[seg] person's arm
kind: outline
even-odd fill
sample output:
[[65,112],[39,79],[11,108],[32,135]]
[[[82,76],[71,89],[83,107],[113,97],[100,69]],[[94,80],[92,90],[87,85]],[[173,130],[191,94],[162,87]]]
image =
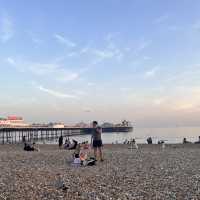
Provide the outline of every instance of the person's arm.
[[91,146],[93,142],[93,133],[91,136]]

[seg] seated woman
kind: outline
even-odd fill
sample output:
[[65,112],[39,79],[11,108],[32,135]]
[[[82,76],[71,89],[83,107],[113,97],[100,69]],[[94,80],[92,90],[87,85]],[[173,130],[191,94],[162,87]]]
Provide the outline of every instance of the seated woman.
[[75,140],[71,140],[74,142],[70,145],[69,144],[68,150],[72,150],[76,149],[76,148],[78,144],[79,143]]
[[73,163],[71,163],[75,166],[90,166],[95,165],[96,161],[96,159],[92,157],[89,156],[89,151],[88,144],[86,143],[78,144],[73,154]]
[[70,147],[71,143],[69,139],[66,139],[64,146],[64,149],[68,149]]

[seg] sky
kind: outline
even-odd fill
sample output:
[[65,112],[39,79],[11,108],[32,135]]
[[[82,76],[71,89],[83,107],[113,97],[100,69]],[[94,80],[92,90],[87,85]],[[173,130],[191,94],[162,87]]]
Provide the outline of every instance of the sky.
[[82,121],[87,122],[94,120],[116,122],[126,119],[132,122],[136,126],[146,127],[195,126],[199,125],[200,109],[200,0],[100,0],[75,0],[71,1],[61,0],[57,1],[41,0],[28,1],[24,0],[0,0],[0,116],[16,115],[23,116],[26,122],[57,122],[74,123]]

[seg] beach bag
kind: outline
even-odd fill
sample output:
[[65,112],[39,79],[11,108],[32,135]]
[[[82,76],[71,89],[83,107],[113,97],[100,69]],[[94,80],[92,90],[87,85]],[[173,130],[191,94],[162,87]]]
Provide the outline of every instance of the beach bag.
[[86,166],[92,166],[96,164],[96,159],[92,157],[91,157],[88,159],[83,161],[83,165]]

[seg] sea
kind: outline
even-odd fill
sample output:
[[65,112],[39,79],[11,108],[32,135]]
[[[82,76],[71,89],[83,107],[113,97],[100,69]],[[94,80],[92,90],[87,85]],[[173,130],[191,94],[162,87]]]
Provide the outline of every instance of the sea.
[[[125,139],[130,141],[133,137],[138,144],[142,144],[147,143],[147,138],[150,137],[152,138],[154,144],[157,144],[159,140],[164,140],[166,144],[172,144],[181,143],[183,142],[183,138],[186,138],[188,141],[193,142],[198,141],[198,139],[200,135],[200,127],[183,127],[153,128],[146,128],[134,127],[133,131],[131,132],[114,132],[102,133],[102,139],[104,144],[120,144],[124,143]],[[74,139],[78,141],[80,143],[86,141],[90,142],[91,140],[91,135],[82,135],[78,136],[70,136],[70,140]],[[54,144],[58,143],[58,139],[54,140],[37,141],[37,143]],[[65,142],[65,137],[64,140]]]
[[[114,143],[114,144],[118,143],[122,143],[126,140],[130,140],[134,138],[138,144],[142,144],[147,143],[146,140],[148,137],[152,137],[153,141],[153,143],[157,144],[159,140],[164,140],[166,144],[167,143],[172,144],[178,143],[182,143],[183,139],[184,138],[185,138],[189,141],[193,142],[197,141],[199,136],[200,136],[200,127],[187,127],[157,128],[138,128],[136,126],[132,132],[122,133],[123,132],[116,133],[102,133],[102,139],[104,144],[109,144]],[[88,135],[83,135],[79,136],[76,136],[72,138],[80,142],[86,141],[90,141],[92,136]]]

